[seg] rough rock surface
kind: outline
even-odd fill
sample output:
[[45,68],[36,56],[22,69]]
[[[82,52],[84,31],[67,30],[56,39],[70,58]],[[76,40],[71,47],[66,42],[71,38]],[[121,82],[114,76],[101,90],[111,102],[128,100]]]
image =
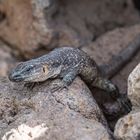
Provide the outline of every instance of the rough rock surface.
[[140,118],[139,120],[140,116],[140,112],[135,112],[137,113],[130,114],[120,119],[117,123],[115,127],[115,131],[114,134],[117,139],[122,140],[139,140],[140,138]]
[[130,99],[134,108],[136,107],[140,108],[140,62],[134,70],[133,70],[129,76],[128,81],[128,96]]
[[122,118],[118,121],[115,127],[115,131],[114,134],[117,139],[126,140],[139,140],[140,138],[140,106],[140,80],[139,82],[140,76],[140,64],[138,64],[134,70],[133,70],[129,76],[128,81],[128,96],[130,99],[132,103],[133,109],[132,107],[132,111],[129,114]]
[[91,94],[91,93],[84,83],[78,77],[69,88],[69,90],[65,89],[59,92],[57,91],[53,93],[51,91],[52,87],[60,80],[48,81],[35,86],[32,90],[25,87],[20,83],[19,84],[10,82],[4,78],[0,80],[0,114],[0,136],[4,140],[20,140],[23,136],[27,138],[27,140],[32,140],[36,138],[40,140],[72,140],[94,140],[92,139],[101,140],[111,140],[110,136],[108,132],[109,132],[106,121],[96,102]]

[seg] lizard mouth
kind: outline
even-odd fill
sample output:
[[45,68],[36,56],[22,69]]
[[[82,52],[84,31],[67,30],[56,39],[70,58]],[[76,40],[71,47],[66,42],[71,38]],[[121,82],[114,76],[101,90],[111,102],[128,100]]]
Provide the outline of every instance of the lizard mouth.
[[17,74],[9,74],[9,80],[15,82],[20,82],[24,81],[24,79],[21,75]]

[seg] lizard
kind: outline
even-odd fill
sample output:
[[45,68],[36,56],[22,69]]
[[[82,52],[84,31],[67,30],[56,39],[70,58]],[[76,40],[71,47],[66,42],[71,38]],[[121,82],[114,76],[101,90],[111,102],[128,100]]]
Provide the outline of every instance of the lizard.
[[[68,87],[73,81],[79,75],[84,82],[92,87],[96,87],[106,91],[108,93],[114,98],[117,99],[120,95],[119,91],[117,86],[110,81],[109,78],[110,76],[108,75],[107,78],[103,75],[108,74],[112,75],[113,75],[112,69],[115,72],[120,69],[120,67],[130,60],[130,59],[140,48],[140,36],[139,36],[131,43],[130,43],[126,49],[119,53],[119,55],[114,58],[111,65],[98,66],[95,61],[88,56],[85,52],[77,48],[69,47],[63,47],[54,49],[54,50],[47,54],[40,57],[23,62],[22,62],[15,67],[9,74],[9,80],[13,82],[23,82],[27,83],[42,82],[48,80],[46,79],[50,79],[58,77],[62,79],[62,84],[61,86],[57,85],[56,87],[61,88]],[[103,70],[101,69],[105,69],[104,70],[104,74],[103,74]],[[129,56],[125,55],[128,54]]]
[[[88,84],[92,83],[93,86],[106,90],[108,92],[113,93],[113,92],[117,94],[118,92],[116,87],[111,81],[104,78],[100,76],[100,71],[97,65],[94,60],[89,57],[85,52],[77,48],[69,47],[64,47],[60,48],[57,48],[52,51],[49,53],[41,57],[27,61],[21,63],[14,69],[13,69],[9,75],[9,79],[14,82],[26,82],[30,83],[35,82],[42,82],[48,79],[57,77],[62,78],[62,84],[63,82],[62,88],[65,87],[67,88],[73,81],[78,75]],[[59,89],[59,84],[58,87]]]

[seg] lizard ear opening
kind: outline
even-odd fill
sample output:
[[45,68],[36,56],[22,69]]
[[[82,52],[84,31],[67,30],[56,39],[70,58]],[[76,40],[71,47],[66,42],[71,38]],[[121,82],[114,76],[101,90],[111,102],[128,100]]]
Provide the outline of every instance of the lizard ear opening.
[[49,66],[45,65],[43,67],[43,72],[46,74],[48,74],[49,70],[48,71],[48,67]]

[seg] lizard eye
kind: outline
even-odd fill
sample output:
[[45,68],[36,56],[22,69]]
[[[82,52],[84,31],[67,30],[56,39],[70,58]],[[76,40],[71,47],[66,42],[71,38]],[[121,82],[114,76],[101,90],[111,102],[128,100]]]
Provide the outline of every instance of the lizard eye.
[[45,67],[43,67],[43,71],[45,74]]
[[42,69],[45,74],[48,74],[48,70],[49,72],[47,65],[44,65]]
[[27,70],[25,71],[29,71],[33,69],[32,68],[35,66],[31,65],[25,69]]

